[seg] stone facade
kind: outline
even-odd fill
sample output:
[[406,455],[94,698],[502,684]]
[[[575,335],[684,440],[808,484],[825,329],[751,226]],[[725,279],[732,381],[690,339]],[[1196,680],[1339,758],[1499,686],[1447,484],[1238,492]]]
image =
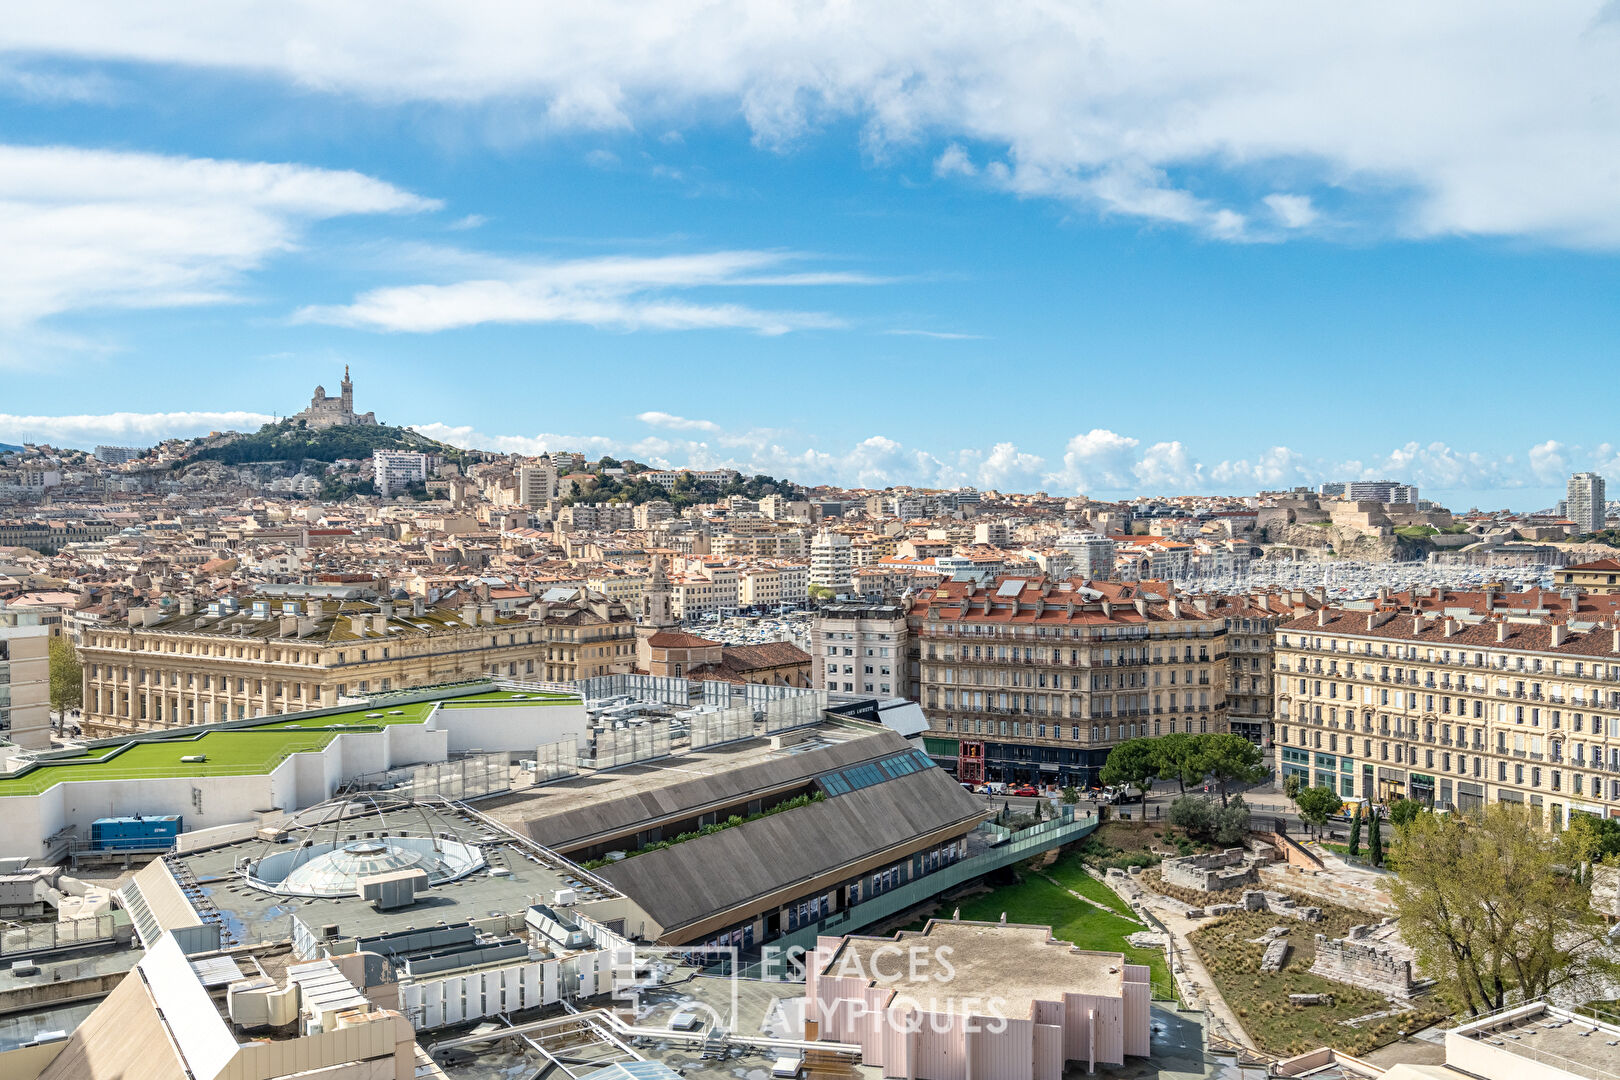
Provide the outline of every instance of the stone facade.
[[1414,978],[1412,960],[1390,945],[1371,940],[1372,927],[1358,926],[1352,928],[1347,938],[1331,939],[1321,934],[1315,935],[1315,960],[1310,970],[1314,974],[1400,1000],[1408,999],[1420,990],[1419,982]]
[[1197,855],[1163,861],[1160,868],[1162,877],[1166,884],[1207,892],[1221,891],[1259,883],[1256,866],[1248,864],[1246,852],[1240,848],[1234,848],[1215,854]]
[[339,397],[330,397],[326,395],[324,386],[317,386],[313,393],[310,406],[292,417],[293,421],[302,421],[308,429],[318,430],[342,426],[376,426],[377,422],[374,413],[356,414],[353,408],[353,385],[346,365]]

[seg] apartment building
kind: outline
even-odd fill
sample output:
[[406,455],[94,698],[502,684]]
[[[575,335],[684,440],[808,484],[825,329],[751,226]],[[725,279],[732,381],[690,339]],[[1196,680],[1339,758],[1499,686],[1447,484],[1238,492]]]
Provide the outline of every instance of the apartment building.
[[1225,620],[1227,635],[1227,719],[1231,733],[1242,735],[1263,748],[1270,748],[1274,740],[1275,693],[1273,684],[1275,631],[1278,624],[1324,606],[1320,595],[1302,590],[1275,590],[1235,595],[1215,595],[1204,598],[1210,613]]
[[809,568],[807,564],[786,562],[764,562],[743,567],[739,572],[738,601],[740,606],[746,608],[768,608],[783,605],[803,605],[808,602]]
[[851,574],[853,567],[850,537],[844,534],[823,530],[814,537],[811,544],[809,584],[813,587],[832,590],[833,594],[846,593],[852,589]]
[[836,602],[817,608],[811,634],[812,678],[815,689],[870,694],[882,697],[915,696],[909,684],[907,664],[909,635],[905,608],[898,605]]
[[131,611],[126,626],[97,626],[84,631],[80,650],[84,668],[84,731],[91,736],[235,720],[335,705],[345,698],[487,674],[536,681],[565,681],[632,670],[634,663],[634,620],[623,605],[583,591],[555,602],[537,601],[521,614],[503,615],[493,603],[470,602],[453,610],[367,599],[357,588],[283,587],[238,601],[225,599],[200,608],[187,599]]
[[50,628],[43,624],[37,611],[11,609],[0,600],[0,737],[24,749],[51,749],[49,654]]
[[600,564],[588,575],[585,584],[586,588],[626,607],[632,611],[639,609],[643,592],[648,582],[648,572],[641,567],[610,564]]
[[1366,606],[1329,608],[1282,623],[1276,633],[1276,762],[1280,773],[1335,787],[1342,795],[1381,802],[1404,796],[1438,807],[1466,809],[1497,801],[1528,803],[1556,828],[1577,811],[1620,818],[1620,629],[1615,629],[1616,600],[1535,592],[1503,596],[1492,591],[1431,597],[1393,597]]
[[1092,583],[1009,577],[984,585],[952,580],[917,595],[907,616],[920,674],[920,699],[931,726],[926,741],[932,754],[965,781],[992,780],[1094,785],[1111,747],[1127,739],[1173,732],[1227,732],[1227,623],[1203,598],[1181,598],[1165,583]]
[[1559,569],[1554,573],[1554,581],[1562,588],[1573,587],[1583,592],[1604,595],[1620,593],[1620,560],[1606,558]]
[[379,496],[390,497],[398,494],[414,484],[425,484],[434,466],[435,456],[418,452],[379,449],[374,451],[373,460],[375,488]]
[[679,571],[670,578],[671,601],[675,618],[684,621],[690,621],[711,613],[718,614],[735,612],[739,605],[739,568],[722,562],[699,557],[680,560]]
[[1054,547],[1066,553],[1073,559],[1074,575],[1085,580],[1105,580],[1115,577],[1115,543],[1107,537],[1096,533],[1079,533],[1060,536]]
[[520,465],[516,470],[516,498],[520,505],[532,508],[545,506],[547,502],[557,496],[558,476],[556,468],[549,460],[542,459],[536,463]]
[[1606,489],[1604,477],[1593,472],[1582,472],[1571,475],[1567,485],[1566,515],[1575,522],[1576,532],[1580,534],[1598,532],[1605,528],[1606,518]]
[[736,469],[717,469],[705,470],[680,467],[675,469],[661,470],[649,470],[636,474],[635,479],[655,484],[667,491],[672,490],[677,482],[684,476],[689,478],[695,484],[705,484],[726,485],[741,476]]

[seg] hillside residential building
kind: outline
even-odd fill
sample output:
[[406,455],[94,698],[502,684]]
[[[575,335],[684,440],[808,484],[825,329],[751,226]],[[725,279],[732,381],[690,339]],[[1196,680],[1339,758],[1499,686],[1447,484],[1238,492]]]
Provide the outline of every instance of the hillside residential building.
[[658,485],[666,491],[670,491],[683,476],[688,477],[695,484],[706,484],[725,485],[740,477],[738,471],[733,469],[723,469],[701,470],[684,467],[662,470],[649,470],[636,474],[635,479]]
[[521,465],[516,469],[517,501],[520,505],[532,508],[545,506],[548,501],[556,497],[558,486],[558,476],[556,468],[549,460],[541,459],[537,462]]
[[916,698],[907,669],[908,633],[905,609],[897,605],[840,602],[825,604],[816,611],[811,634],[813,685],[822,690],[871,694],[883,697],[903,696]]
[[26,749],[51,749],[49,654],[50,629],[42,623],[37,611],[10,609],[0,600],[0,737]]
[[1574,521],[1577,534],[1598,532],[1605,528],[1606,516],[1606,487],[1604,478],[1593,472],[1581,472],[1571,476],[1567,484],[1566,516]]
[[1577,811],[1620,818],[1620,630],[1612,629],[1617,603],[1609,597],[1570,598],[1545,592],[1503,595],[1491,591],[1423,597],[1399,596],[1364,605],[1329,608],[1280,624],[1276,637],[1276,760],[1279,773],[1334,787],[1343,796],[1382,802],[1402,796],[1438,807],[1466,809],[1497,801],[1528,803],[1556,828]]
[[954,580],[918,594],[907,617],[920,667],[920,699],[930,723],[929,751],[966,781],[984,780],[1044,782],[1093,786],[1112,746],[1130,738],[1173,733],[1227,732],[1226,622],[1203,598],[1182,598],[1165,583],[1092,583],[1008,577],[984,586]]
[[373,455],[375,489],[380,497],[393,497],[415,484],[425,484],[431,473],[434,457],[420,452],[377,449]]
[[519,615],[502,615],[493,603],[472,602],[452,610],[365,599],[357,589],[283,587],[280,591],[196,607],[188,600],[131,611],[127,625],[95,627],[84,632],[80,650],[84,668],[84,731],[91,736],[234,720],[336,705],[341,699],[486,674],[525,680],[557,682],[632,670],[634,659],[634,624],[625,606],[581,590],[558,602],[537,601]]

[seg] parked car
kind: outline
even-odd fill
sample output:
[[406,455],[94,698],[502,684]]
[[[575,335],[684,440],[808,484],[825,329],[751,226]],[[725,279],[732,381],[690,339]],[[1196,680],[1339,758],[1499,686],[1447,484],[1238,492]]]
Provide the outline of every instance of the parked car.
[[1034,787],[1030,785],[1023,785],[1013,789],[1010,794],[1020,797],[1034,797],[1039,794],[1038,790]]

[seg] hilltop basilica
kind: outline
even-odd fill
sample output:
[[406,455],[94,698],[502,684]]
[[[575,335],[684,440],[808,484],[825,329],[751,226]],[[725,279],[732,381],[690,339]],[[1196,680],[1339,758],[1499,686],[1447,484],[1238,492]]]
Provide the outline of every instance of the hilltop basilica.
[[318,430],[342,426],[376,426],[378,422],[372,412],[357,415],[353,409],[353,385],[346,365],[343,379],[340,385],[340,397],[327,397],[324,386],[316,386],[309,407],[290,418],[295,421],[303,421],[309,429]]

